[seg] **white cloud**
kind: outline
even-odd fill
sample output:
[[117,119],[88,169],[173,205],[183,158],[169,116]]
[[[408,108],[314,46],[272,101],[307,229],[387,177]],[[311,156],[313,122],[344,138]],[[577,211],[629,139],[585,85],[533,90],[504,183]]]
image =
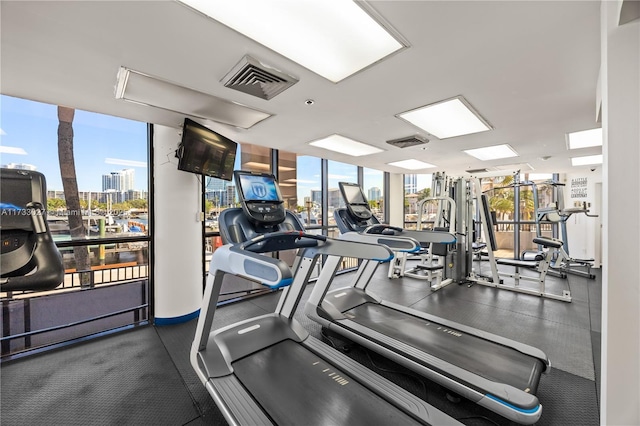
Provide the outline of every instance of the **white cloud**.
[[17,147],[1,146],[0,147],[0,153],[7,154],[24,155],[28,155],[26,151],[22,148]]
[[4,135],[2,136],[6,135],[6,133],[1,127],[0,130],[0,135]]
[[354,179],[354,176],[349,175],[345,175],[329,174],[329,179]]
[[107,164],[124,165],[122,166],[136,167],[145,168],[147,167],[147,163],[142,161],[138,161],[122,159],[109,158],[105,158],[105,163]]

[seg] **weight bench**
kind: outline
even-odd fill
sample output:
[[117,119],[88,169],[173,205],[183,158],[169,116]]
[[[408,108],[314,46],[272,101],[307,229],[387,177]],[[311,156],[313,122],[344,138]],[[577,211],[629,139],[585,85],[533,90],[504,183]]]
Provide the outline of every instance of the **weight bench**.
[[[543,237],[535,237],[533,242],[543,247],[543,252],[535,257],[540,259],[536,260],[503,259],[497,259],[495,263],[515,267],[515,273],[498,272],[498,276],[512,278],[515,282],[513,287],[502,284],[496,286],[503,287],[518,291],[559,300],[571,302],[571,298],[570,291],[564,290],[562,295],[559,295],[546,292],[545,287],[546,276],[552,261],[554,250],[560,249],[564,243],[561,240]],[[538,283],[540,289],[536,290],[519,287],[520,280],[532,281]],[[539,273],[539,277],[534,277],[520,274],[520,268],[536,269]]]

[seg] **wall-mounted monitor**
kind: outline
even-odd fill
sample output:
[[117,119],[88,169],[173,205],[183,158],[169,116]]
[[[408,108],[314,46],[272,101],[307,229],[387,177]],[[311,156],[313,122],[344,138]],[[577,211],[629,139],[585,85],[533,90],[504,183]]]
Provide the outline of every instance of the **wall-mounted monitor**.
[[179,170],[205,175],[229,181],[233,179],[233,172],[237,149],[237,143],[198,123],[185,117],[182,134],[182,139],[176,154],[179,159],[178,166]]

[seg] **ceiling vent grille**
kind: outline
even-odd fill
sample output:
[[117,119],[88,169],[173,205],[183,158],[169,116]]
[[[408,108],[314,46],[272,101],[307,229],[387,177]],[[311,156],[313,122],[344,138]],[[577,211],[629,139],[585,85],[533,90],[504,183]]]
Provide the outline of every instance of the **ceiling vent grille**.
[[487,173],[491,170],[484,168],[480,168],[478,169],[474,169],[466,170],[467,173],[471,174],[486,173]]
[[298,82],[298,79],[262,63],[254,58],[247,55],[227,73],[221,81],[226,87],[236,90],[267,100],[271,99],[286,89]]
[[417,135],[412,135],[414,136],[407,137],[391,140],[385,141],[389,144],[401,148],[405,148],[418,145],[425,144],[429,142],[429,140],[421,136]]

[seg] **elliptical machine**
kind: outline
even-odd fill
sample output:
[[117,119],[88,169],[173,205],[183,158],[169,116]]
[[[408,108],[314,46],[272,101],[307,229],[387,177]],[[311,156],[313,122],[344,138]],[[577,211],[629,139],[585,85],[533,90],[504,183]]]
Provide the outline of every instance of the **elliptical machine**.
[[51,236],[46,218],[46,182],[43,174],[33,171],[3,168],[0,172],[0,186],[2,217],[0,224],[1,247],[0,258],[1,267],[0,288],[1,292],[22,291],[39,291],[55,289],[64,280],[64,268],[61,256]]

